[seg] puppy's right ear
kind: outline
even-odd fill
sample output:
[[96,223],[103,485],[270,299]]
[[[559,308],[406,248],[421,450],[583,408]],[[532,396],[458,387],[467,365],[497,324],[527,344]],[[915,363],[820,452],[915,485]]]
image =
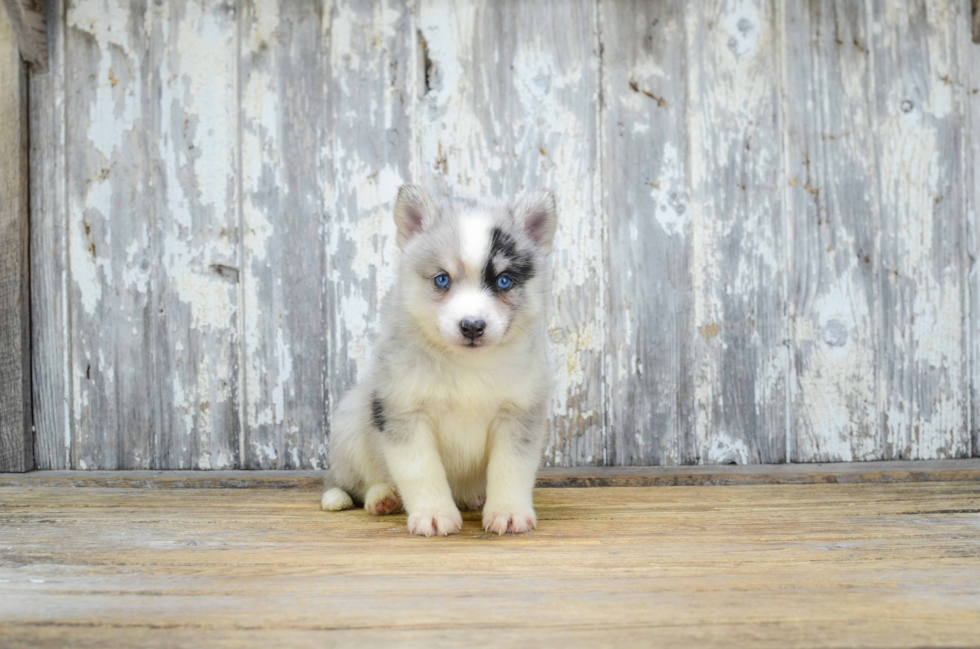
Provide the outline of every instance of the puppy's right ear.
[[394,210],[394,218],[397,228],[397,242],[400,248],[414,236],[430,225],[434,220],[436,213],[435,205],[423,189],[415,185],[406,184],[400,187]]

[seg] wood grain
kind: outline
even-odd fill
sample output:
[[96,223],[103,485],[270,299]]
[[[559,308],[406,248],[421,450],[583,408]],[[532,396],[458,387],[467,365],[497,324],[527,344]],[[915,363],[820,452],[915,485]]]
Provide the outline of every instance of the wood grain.
[[68,225],[66,195],[66,111],[64,65],[64,4],[57,0],[46,2],[51,29],[49,68],[47,74],[32,74],[30,81],[30,189],[32,372],[33,416],[35,429],[35,460],[38,469],[71,469],[71,371],[71,337],[69,325],[69,302]]
[[46,21],[46,0],[4,0],[9,26],[15,35],[23,60],[31,65],[35,73],[43,74],[48,70],[49,54]]
[[980,541],[975,533],[980,496],[975,482],[886,485],[825,485],[537,490],[538,530],[524,536],[488,537],[479,526],[479,513],[466,513],[461,535],[444,539],[420,539],[406,534],[404,515],[376,519],[358,510],[333,515],[318,511],[316,492],[297,490],[159,490],[38,487],[5,489],[0,512],[5,524],[0,573],[0,641],[6,646],[198,646],[203,635],[213,647],[268,643],[296,646],[456,646],[478,642],[532,647],[559,643],[566,647],[653,645],[713,647],[873,646],[880,647],[974,646],[980,631]]
[[0,131],[0,471],[31,471],[34,467],[34,448],[32,427],[29,230],[28,93],[27,74],[21,61],[15,36],[5,15],[0,12],[0,124],[4,124]]

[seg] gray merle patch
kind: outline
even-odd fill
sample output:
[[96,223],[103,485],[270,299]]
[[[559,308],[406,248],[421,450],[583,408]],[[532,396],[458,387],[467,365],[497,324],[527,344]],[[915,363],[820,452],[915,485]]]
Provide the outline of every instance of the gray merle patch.
[[383,404],[378,396],[374,395],[371,403],[373,424],[378,430],[383,432],[385,427],[386,421]]
[[[483,275],[483,283],[485,287],[495,293],[499,292],[496,281],[502,271],[518,285],[532,278],[535,272],[533,256],[528,252],[519,250],[513,236],[498,228],[493,228],[491,235],[490,251]],[[499,269],[495,267],[494,260],[502,257],[507,260],[506,266],[502,265]]]

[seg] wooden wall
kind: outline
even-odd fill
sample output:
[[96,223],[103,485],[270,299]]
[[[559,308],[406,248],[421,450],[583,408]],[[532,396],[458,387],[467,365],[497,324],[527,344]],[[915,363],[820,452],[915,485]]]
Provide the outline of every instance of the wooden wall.
[[555,465],[801,462],[966,457],[979,452],[980,285],[974,271],[980,191],[980,46],[971,42],[970,0],[615,1],[285,0],[72,0],[49,7],[50,73],[31,80],[33,322],[38,465],[42,468],[323,468],[331,409],[365,364],[380,298],[394,280],[395,240],[390,214],[396,188],[407,181],[464,195],[506,195],[547,185],[557,190],[560,203],[550,330],[557,383],[545,461]]

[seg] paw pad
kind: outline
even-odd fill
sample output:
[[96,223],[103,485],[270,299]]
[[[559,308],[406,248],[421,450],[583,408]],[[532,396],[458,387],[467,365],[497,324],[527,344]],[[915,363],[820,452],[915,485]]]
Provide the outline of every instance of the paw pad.
[[372,515],[385,515],[395,513],[402,509],[402,503],[399,494],[390,489],[381,487],[383,488],[373,488],[369,490],[365,500],[365,510]]
[[536,525],[536,518],[533,512],[528,513],[490,512],[485,514],[483,518],[483,526],[486,531],[497,535],[525,533],[534,529]]

